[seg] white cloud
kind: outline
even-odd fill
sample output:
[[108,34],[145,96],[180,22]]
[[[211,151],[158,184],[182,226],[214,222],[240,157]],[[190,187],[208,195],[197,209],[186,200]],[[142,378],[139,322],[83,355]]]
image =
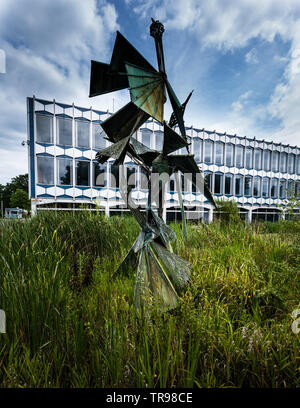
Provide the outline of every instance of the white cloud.
[[257,64],[258,62],[257,52],[255,48],[253,48],[245,55],[245,59],[247,63]]
[[[252,39],[271,42],[278,36],[284,41],[291,41],[291,47],[287,62],[282,60],[286,65],[284,76],[277,84],[269,101],[265,106],[258,106],[249,113],[245,114],[240,99],[232,103],[233,112],[229,111],[225,121],[218,121],[218,112],[215,112],[215,121],[212,112],[210,122],[214,126],[220,124],[225,127],[221,130],[228,132],[232,129],[236,129],[238,133],[244,133],[250,136],[256,131],[261,134],[255,124],[256,120],[260,120],[269,116],[281,120],[281,125],[276,132],[266,133],[261,137],[267,137],[292,144],[300,144],[300,136],[298,136],[300,127],[300,116],[299,112],[300,98],[300,2],[296,0],[287,0],[281,2],[277,0],[240,0],[237,4],[236,0],[213,0],[200,2],[196,0],[166,0],[162,2],[158,0],[136,0],[135,12],[143,18],[150,14],[164,22],[166,28],[176,30],[185,30],[191,33],[201,48],[206,47],[213,47],[220,50],[230,51],[247,46]],[[258,63],[257,51],[253,47],[245,57],[248,63]],[[231,120],[236,120],[232,124]],[[281,58],[277,56],[277,60]]]
[[[22,159],[21,141],[26,139],[27,120],[26,115],[26,97],[35,94],[38,98],[53,99],[68,103],[74,102],[79,105],[86,106],[94,106],[100,109],[112,108],[112,98],[115,97],[115,106],[120,106],[118,95],[106,95],[93,99],[88,98],[89,89],[90,59],[109,61],[111,49],[110,43],[113,39],[115,32],[119,27],[117,20],[118,16],[114,6],[105,0],[87,0],[83,1],[71,0],[48,1],[34,0],[18,0],[17,5],[13,2],[0,2],[0,48],[6,52],[6,74],[0,74],[0,164],[0,183],[5,183],[18,174],[27,172],[27,159]],[[125,99],[121,92],[120,99]]]

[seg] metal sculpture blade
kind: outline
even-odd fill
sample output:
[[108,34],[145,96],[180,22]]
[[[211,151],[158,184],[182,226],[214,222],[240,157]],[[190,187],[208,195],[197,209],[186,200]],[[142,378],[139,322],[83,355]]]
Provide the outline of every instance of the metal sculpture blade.
[[131,101],[136,105],[158,121],[162,123],[163,119],[163,106],[166,101],[165,92],[165,86],[163,78],[161,74],[156,72],[151,72],[131,64],[125,63],[130,89]]

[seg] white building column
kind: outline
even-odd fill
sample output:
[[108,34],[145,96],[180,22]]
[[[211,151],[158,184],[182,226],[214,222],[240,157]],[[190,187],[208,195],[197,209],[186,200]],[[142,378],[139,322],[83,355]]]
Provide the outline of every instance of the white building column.
[[247,216],[247,223],[249,223],[249,225],[252,221],[252,209],[251,207],[248,211]]
[[105,205],[105,213],[106,217],[109,217],[110,216],[109,205],[108,198]]
[[36,201],[35,199],[31,199],[31,217],[35,215],[36,215],[37,209]]
[[213,209],[211,208],[209,208],[208,215],[208,223],[214,222],[213,221]]
[[164,205],[163,209],[162,218],[165,223],[167,222],[166,211],[166,206]]

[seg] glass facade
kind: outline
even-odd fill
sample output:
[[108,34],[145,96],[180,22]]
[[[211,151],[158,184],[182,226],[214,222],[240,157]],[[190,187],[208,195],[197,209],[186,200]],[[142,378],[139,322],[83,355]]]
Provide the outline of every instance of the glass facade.
[[257,170],[261,170],[262,168],[262,150],[258,148],[254,150],[254,169]]
[[103,138],[106,136],[100,124],[101,123],[93,123],[92,126],[92,142],[93,148],[101,150],[106,148],[106,140]]
[[283,152],[281,152],[280,155],[280,172],[282,173],[286,173],[287,169],[287,153]]
[[77,147],[86,148],[90,148],[90,139],[89,134],[90,126],[90,122],[85,120],[76,120],[76,145]]
[[271,198],[277,198],[278,196],[278,179],[276,178],[272,178],[271,183]]
[[76,185],[79,186],[89,186],[90,184],[90,161],[76,160],[76,169],[75,167],[76,173]]
[[70,118],[56,117],[56,130],[57,144],[67,146],[72,146],[73,143],[72,138],[72,119]]
[[[73,106],[73,118],[61,112],[70,114],[71,110],[61,106],[53,110],[48,106],[45,114],[41,108],[34,113],[33,142],[46,144],[34,148],[33,157],[35,170],[33,180],[38,184],[35,197],[51,197],[51,194],[58,197],[64,194],[59,188],[65,186],[91,187],[91,189],[69,189],[70,193],[79,197],[93,199],[98,193],[104,201],[109,197],[112,202],[114,197],[102,192],[93,192],[92,188],[118,189],[120,184],[119,175],[120,167],[112,165],[112,160],[104,164],[97,163],[95,156],[96,152],[110,145],[100,124],[108,117],[106,112],[94,114],[83,111],[77,112]],[[204,132],[194,129],[189,137],[190,151],[203,173],[209,188],[216,195],[235,196],[240,206],[259,205],[276,205],[272,200],[285,199],[291,189],[299,195],[300,157],[299,148],[271,143],[260,140],[243,138],[224,134]],[[161,125],[147,123],[135,133],[134,137],[148,147],[161,151],[163,147],[163,133]],[[125,161],[128,184],[143,191],[136,196],[144,204],[144,195],[148,189],[148,176],[144,169],[128,162],[128,156]],[[180,173],[182,191],[186,193],[198,192],[192,182]],[[190,203],[198,201],[199,197],[189,194],[185,197]],[[171,177],[170,192],[177,190],[175,178]],[[181,149],[172,154],[187,154],[186,149]],[[222,170],[224,165],[228,167],[227,172]],[[152,125],[156,130],[152,132]],[[172,198],[177,200],[176,195]]]
[[234,166],[234,145],[230,143],[231,144],[226,144],[226,166],[230,167]]
[[202,160],[202,140],[199,138],[194,138],[193,141],[193,146],[194,158],[196,162],[201,162]]
[[252,169],[253,167],[253,149],[249,147],[247,147],[245,151],[245,167],[248,169]]
[[44,143],[53,143],[53,118],[51,115],[41,114],[36,114],[36,138],[37,142]]
[[215,175],[214,192],[216,194],[223,194],[223,174],[220,174],[216,173]]
[[136,165],[127,165],[127,184],[134,188],[136,187],[136,183],[137,167]]
[[240,167],[238,168],[244,167],[244,147],[239,145],[237,146],[236,147],[236,164],[235,162],[236,167]]
[[263,179],[262,186],[262,197],[269,197],[269,185],[270,179],[268,177],[264,177]]
[[244,183],[244,195],[247,196],[251,196],[252,194],[252,176],[245,176]]
[[271,151],[269,150],[264,150],[263,156],[263,160],[264,164],[263,165],[263,170],[266,171],[270,171],[271,167],[270,165],[271,163],[270,164],[271,155]]
[[39,156],[37,158],[37,182],[40,184],[53,185],[54,183],[54,161],[53,157]]
[[59,158],[57,160],[57,184],[62,185],[72,185],[73,183],[73,159]]
[[261,177],[257,176],[255,178],[254,176],[253,183],[253,196],[256,197],[260,197],[261,183]]
[[220,142],[216,142],[215,145],[215,163],[220,165],[224,165],[224,143]]
[[237,196],[241,196],[243,191],[243,176],[241,175],[236,175],[235,178],[235,195]]
[[295,187],[295,183],[294,180],[288,180],[287,185],[287,197],[290,198],[294,197],[295,189],[294,191]]
[[142,134],[141,139],[141,143],[142,143],[148,147],[149,148],[150,148],[151,138],[152,132],[148,130],[142,130],[141,132]]
[[93,185],[96,187],[106,187],[107,185],[107,164],[101,164],[98,162],[93,162]]
[[120,177],[119,170],[119,166],[113,165],[115,164],[110,163],[110,187],[113,188],[119,188],[119,181]]
[[213,142],[210,140],[205,140],[204,145],[204,162],[207,163],[212,163],[213,161]]
[[273,172],[278,172],[279,170],[279,152],[277,151],[273,151],[272,154],[272,164],[271,168]]
[[233,193],[233,175],[231,174],[225,174],[225,189],[224,193],[227,195],[232,195]]
[[288,173],[290,174],[294,174],[295,170],[295,155],[293,154],[289,154],[288,157]]
[[286,184],[286,180],[282,180],[281,178],[280,183],[279,192],[279,196],[281,199],[285,199],[286,197],[286,191],[287,187]]
[[209,189],[212,190],[212,173],[210,172],[206,172],[204,176]]

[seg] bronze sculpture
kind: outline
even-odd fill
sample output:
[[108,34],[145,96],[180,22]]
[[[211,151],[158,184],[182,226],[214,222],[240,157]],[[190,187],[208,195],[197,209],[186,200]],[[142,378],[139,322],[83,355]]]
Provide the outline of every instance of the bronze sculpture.
[[[152,20],[149,33],[155,40],[158,67],[157,71],[118,31],[110,64],[91,61],[90,97],[122,89],[129,88],[131,101],[117,112],[104,121],[101,125],[112,145],[98,152],[96,158],[101,163],[105,163],[110,157],[115,159],[114,165],[122,165],[127,154],[136,163],[142,167],[148,175],[148,185],[149,189],[148,200],[145,215],[135,205],[127,204],[141,227],[141,232],[130,250],[116,272],[125,271],[130,267],[137,267],[135,295],[137,309],[155,298],[160,304],[161,310],[167,310],[176,307],[179,302],[179,296],[186,287],[189,280],[191,264],[172,252],[171,241],[176,238],[175,234],[165,223],[162,218],[165,182],[159,177],[163,174],[171,175],[178,172],[201,175],[193,155],[189,154],[189,145],[186,134],[183,117],[186,105],[191,96],[192,91],[184,103],[180,103],[167,78],[165,67],[162,38],[164,27],[160,22]],[[149,148],[135,139],[133,135],[142,124],[147,121],[150,116],[162,124],[164,128],[163,148],[161,152]],[[167,100],[166,93],[170,100],[173,111],[168,125],[164,120],[164,104]],[[214,200],[202,176],[201,177],[202,189],[206,198],[214,205]],[[179,193],[185,235],[187,239],[183,202]],[[170,154],[183,147],[187,149],[188,154],[180,155]],[[158,201],[155,209],[153,204],[152,195],[154,189]],[[152,181],[152,175],[158,175],[158,182],[155,188]],[[173,129],[177,124],[181,134]]]

